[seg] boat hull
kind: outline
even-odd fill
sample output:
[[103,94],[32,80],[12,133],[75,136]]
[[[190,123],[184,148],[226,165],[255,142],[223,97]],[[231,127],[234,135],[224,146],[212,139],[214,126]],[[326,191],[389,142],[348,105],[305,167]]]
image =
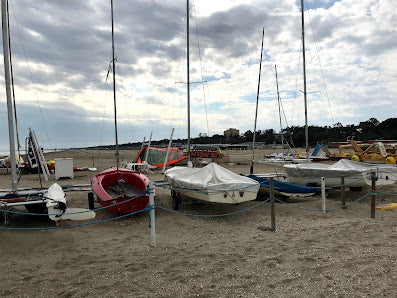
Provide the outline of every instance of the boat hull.
[[121,169],[111,168],[100,173],[94,177],[91,183],[92,189],[96,196],[99,204],[107,209],[111,212],[120,213],[129,213],[144,210],[149,202],[149,196],[145,191],[147,190],[150,179],[141,173],[125,169]]
[[207,190],[193,191],[189,189],[173,190],[178,194],[189,199],[201,201],[210,203],[233,204],[237,204],[242,203],[247,201],[251,201],[256,199],[258,190],[259,187],[255,187],[255,191],[251,191],[244,189],[245,190],[222,191]]
[[[296,196],[301,197],[310,196],[316,193],[316,188],[304,186],[300,184],[297,184],[284,181],[274,180],[274,189],[276,195],[290,196]],[[270,177],[262,177],[255,175],[249,175],[248,177],[259,182],[261,186],[259,191],[268,193],[270,191],[269,186],[270,184],[269,179]]]
[[256,199],[257,193],[259,189],[259,183],[247,177],[239,175],[224,168],[215,163],[211,163],[202,168],[177,167],[170,169],[165,172],[167,182],[173,187],[172,191],[183,196],[191,199],[214,203],[231,204],[236,204]]
[[344,177],[344,184],[348,187],[364,187],[372,184],[371,178],[371,174],[373,171],[378,178],[375,184],[379,186],[392,184],[396,181],[397,175],[397,167],[390,165],[379,165],[377,166],[343,159],[331,165],[327,164],[286,165],[283,166],[284,170],[287,175],[290,182],[303,185],[317,186],[321,186],[321,177],[325,177],[325,182],[327,186],[341,186],[341,178]]

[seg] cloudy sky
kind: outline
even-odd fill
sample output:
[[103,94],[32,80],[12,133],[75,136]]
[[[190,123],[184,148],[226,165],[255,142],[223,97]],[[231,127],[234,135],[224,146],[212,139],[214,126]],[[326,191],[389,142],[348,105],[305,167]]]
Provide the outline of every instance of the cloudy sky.
[[[22,139],[26,137],[29,126],[35,130],[42,145],[47,148],[65,148],[77,146],[94,146],[114,143],[112,77],[106,78],[111,56],[111,29],[110,0],[9,0],[12,51],[19,130]],[[191,136],[196,137],[199,133],[220,134],[230,126],[241,131],[253,130],[262,32],[264,26],[264,46],[257,129],[280,129],[276,90],[275,69],[277,65],[280,94],[284,111],[283,125],[304,125],[304,117],[301,36],[300,1],[292,0],[191,0],[190,37],[191,82],[204,82],[193,84],[191,94]],[[309,125],[357,124],[374,116],[380,121],[396,116],[397,82],[397,0],[305,0],[305,15],[308,109]],[[118,122],[120,143],[141,141],[153,131],[153,139],[169,138],[172,126],[175,130],[174,138],[187,137],[186,80],[186,0],[115,0],[114,4]],[[8,147],[5,87],[0,93],[0,150]],[[4,71],[0,82],[4,87]]]

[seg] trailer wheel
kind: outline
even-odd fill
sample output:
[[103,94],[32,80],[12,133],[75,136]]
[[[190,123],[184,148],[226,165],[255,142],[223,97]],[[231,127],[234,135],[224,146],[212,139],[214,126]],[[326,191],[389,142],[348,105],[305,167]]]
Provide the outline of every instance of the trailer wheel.
[[350,187],[350,190],[353,192],[361,192],[363,188],[361,187]]
[[172,205],[172,209],[174,210],[178,210],[179,208],[180,203],[181,201],[178,193],[177,193],[173,190],[171,191]]
[[93,192],[89,192],[88,195],[88,206],[90,210],[93,210],[95,208],[94,205],[94,196]]

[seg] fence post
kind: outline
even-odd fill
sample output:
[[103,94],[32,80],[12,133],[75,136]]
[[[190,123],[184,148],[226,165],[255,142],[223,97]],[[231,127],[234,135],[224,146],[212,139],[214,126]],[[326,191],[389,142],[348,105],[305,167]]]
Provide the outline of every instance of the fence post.
[[322,205],[322,213],[326,213],[326,204],[325,197],[326,199],[325,190],[325,178],[323,177],[321,177],[321,189]]
[[270,177],[269,182],[270,193],[271,203],[271,231],[274,232],[276,231],[275,220],[275,203],[274,186],[274,178],[272,177]]
[[156,243],[155,224],[155,218],[154,199],[154,194],[155,194],[153,182],[151,179],[149,182],[149,204],[151,208],[150,210],[151,228],[150,226],[151,232],[151,245],[152,247],[156,247]]
[[375,196],[376,189],[376,184],[375,173],[373,170],[371,173],[372,187],[371,204],[371,218],[375,218],[375,213],[376,195]]
[[345,177],[341,177],[341,196],[342,204],[342,208],[344,209],[348,208],[346,206],[346,201],[345,184]]

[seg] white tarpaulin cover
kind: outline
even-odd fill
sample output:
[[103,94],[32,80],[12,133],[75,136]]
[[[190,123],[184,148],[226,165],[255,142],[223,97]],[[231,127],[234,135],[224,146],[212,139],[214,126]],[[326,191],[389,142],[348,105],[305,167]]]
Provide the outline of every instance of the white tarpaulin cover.
[[374,171],[378,174],[386,174],[397,175],[397,166],[393,165],[373,164],[352,161],[346,159],[342,159],[332,165],[326,164],[311,163],[303,164],[288,164],[283,166],[284,170],[287,174],[291,176],[308,177],[322,177],[329,178],[346,177],[364,173],[370,173]]
[[173,187],[197,190],[232,190],[243,189],[246,191],[258,192],[260,185],[258,182],[247,177],[239,175],[224,168],[215,163],[211,163],[202,168],[176,167],[168,169],[165,173],[166,179]]

